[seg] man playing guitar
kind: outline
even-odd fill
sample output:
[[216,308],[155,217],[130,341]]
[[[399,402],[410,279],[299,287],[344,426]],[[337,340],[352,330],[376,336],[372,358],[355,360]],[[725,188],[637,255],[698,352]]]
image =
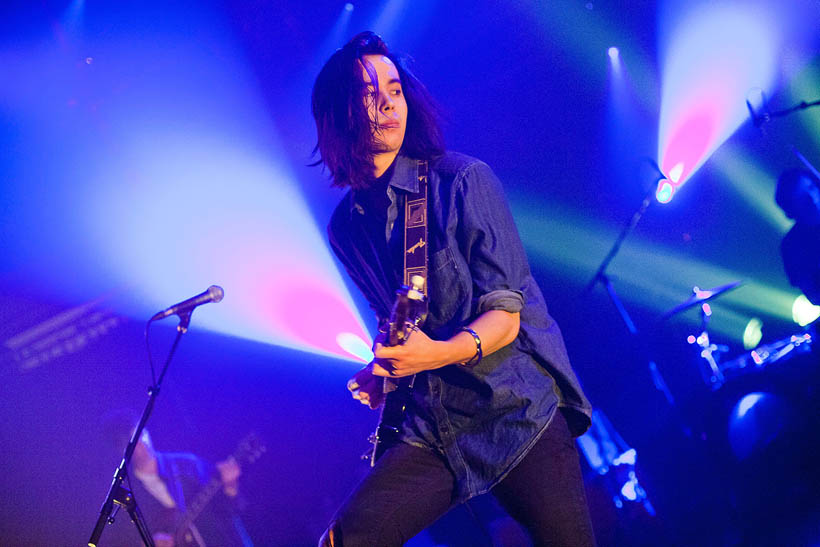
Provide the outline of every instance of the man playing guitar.
[[[402,545],[455,505],[485,492],[492,492],[505,510],[525,527],[536,544],[593,545],[594,541],[573,437],[587,429],[591,410],[568,361],[562,337],[531,274],[524,251],[498,179],[484,162],[445,150],[431,99],[423,86],[377,35],[364,31],[335,53],[325,65],[313,85],[312,108],[318,134],[317,151],[335,186],[351,188],[333,214],[328,230],[333,250],[384,325],[389,325],[396,291],[420,270],[428,305],[426,320],[420,328],[410,328],[399,344],[387,345],[380,337],[374,348],[375,359],[347,384],[356,399],[373,408],[381,406],[388,380],[414,377],[394,441],[377,460],[372,470],[342,505],[320,541],[320,545],[345,546]],[[424,236],[407,236],[417,221],[425,223]],[[422,269],[410,265],[420,253],[426,257]]]
[[[244,546],[253,545],[237,512],[239,504],[239,480],[241,473],[240,462],[253,462],[260,454],[260,445],[255,436],[249,435],[240,442],[234,454],[215,464],[211,464],[189,452],[162,452],[155,449],[149,432],[145,429],[136,445],[129,470],[129,485],[157,547],[206,546]],[[123,448],[131,434],[134,421],[127,411],[117,411],[107,417],[106,424],[117,452]],[[142,545],[133,526],[120,525],[114,529],[118,536],[116,545]],[[127,520],[127,515],[123,514],[116,520]]]

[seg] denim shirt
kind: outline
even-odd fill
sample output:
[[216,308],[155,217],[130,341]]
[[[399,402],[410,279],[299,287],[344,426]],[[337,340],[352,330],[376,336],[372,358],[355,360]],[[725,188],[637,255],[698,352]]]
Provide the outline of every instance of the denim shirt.
[[[430,162],[428,196],[428,279],[429,313],[423,329],[432,339],[446,340],[487,310],[520,311],[520,330],[514,342],[485,357],[473,369],[455,364],[417,375],[401,438],[404,442],[434,450],[445,457],[456,478],[456,503],[488,491],[521,461],[552,420],[556,408],[562,407],[573,435],[580,435],[589,427],[591,408],[570,365],[560,330],[548,313],[543,296],[534,280],[499,180],[485,163],[467,156],[450,151]],[[393,246],[403,244],[403,196],[418,189],[418,161],[401,155],[396,158],[386,191],[389,198],[388,214],[368,212],[361,205],[358,192],[348,192],[334,212],[328,228],[330,245],[381,321],[388,317],[402,276],[402,264],[395,264]],[[372,219],[386,219],[386,227]]]

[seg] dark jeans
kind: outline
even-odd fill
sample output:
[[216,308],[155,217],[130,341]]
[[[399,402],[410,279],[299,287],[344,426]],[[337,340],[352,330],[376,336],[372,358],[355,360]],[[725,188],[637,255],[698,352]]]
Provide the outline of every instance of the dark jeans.
[[[454,479],[442,458],[427,450],[401,443],[386,451],[369,475],[358,485],[339,510],[329,529],[320,541],[320,546],[348,547],[363,546],[369,547],[401,545],[434,522],[451,508]],[[536,546],[591,546],[595,543],[583,485],[577,450],[562,413],[557,411],[552,422],[540,439],[526,456],[492,492],[504,509],[527,530]]]

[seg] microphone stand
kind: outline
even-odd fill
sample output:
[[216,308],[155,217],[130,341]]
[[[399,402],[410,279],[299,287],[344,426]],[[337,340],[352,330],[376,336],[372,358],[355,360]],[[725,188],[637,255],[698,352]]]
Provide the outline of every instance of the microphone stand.
[[[649,371],[656,389],[662,393],[669,407],[675,409],[675,400],[654,360],[647,357],[648,350],[644,341],[617,293],[606,270],[619,251],[622,244],[627,237],[635,228],[639,221],[650,205],[655,191],[655,187],[651,186],[639,207],[624,227],[593,277],[583,292],[588,293],[598,283],[602,284],[630,334],[638,343],[641,351],[647,359]],[[684,430],[688,433],[688,428],[684,426]]]
[[[767,121],[772,118],[777,117],[784,117],[794,112],[811,108],[816,106],[820,106],[820,100],[817,100],[809,102],[803,101],[791,107],[776,111],[763,113],[763,121]],[[759,121],[757,123],[759,126]]]
[[[176,336],[159,377],[154,384],[148,389],[148,400],[139,421],[125,450],[123,459],[116,470],[104,502],[101,507],[100,513],[88,542],[89,547],[96,547],[106,524],[113,524],[119,507],[125,508],[136,527],[144,544],[149,547],[154,547],[154,542],[137,506],[136,501],[132,493],[124,484],[132,456],[134,451],[152,411],[164,377],[182,336],[187,331],[190,321],[192,309],[179,314],[179,322]],[[153,319],[148,322],[149,327]]]

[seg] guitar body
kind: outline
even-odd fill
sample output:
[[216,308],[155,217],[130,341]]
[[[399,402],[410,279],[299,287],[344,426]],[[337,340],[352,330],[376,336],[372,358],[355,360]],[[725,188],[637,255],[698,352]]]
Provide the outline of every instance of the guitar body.
[[[398,442],[401,428],[412,393],[415,376],[394,379],[385,377],[383,384],[384,397],[378,427],[370,439],[374,446],[369,457],[371,468],[388,447]],[[418,275],[411,279],[412,287],[404,286],[397,290],[396,299],[387,328],[383,338],[384,345],[391,346],[402,345],[426,318],[427,304],[423,289],[424,279]]]
[[[404,418],[407,406],[412,395],[412,388],[415,376],[393,380],[396,385],[392,392],[386,393],[381,412],[379,423],[374,436],[374,446],[371,458],[371,467],[381,457],[387,448],[399,442],[399,434]],[[391,381],[385,378],[385,382]]]

